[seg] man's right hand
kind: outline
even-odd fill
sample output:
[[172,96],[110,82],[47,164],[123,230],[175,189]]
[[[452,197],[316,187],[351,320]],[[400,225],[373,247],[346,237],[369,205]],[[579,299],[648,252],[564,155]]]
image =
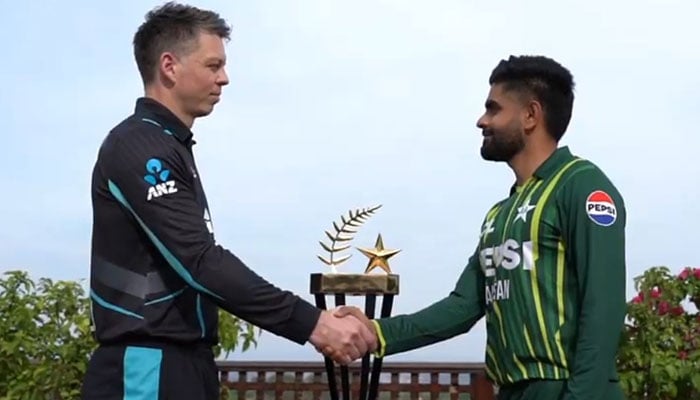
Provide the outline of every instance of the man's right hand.
[[359,308],[351,306],[341,306],[333,310],[333,315],[340,318],[348,316],[354,317],[363,323],[371,332],[376,339],[376,330],[374,325],[372,322]]
[[342,318],[335,316],[328,311],[323,310],[316,326],[309,339],[316,349],[340,364],[346,365],[361,357],[369,351],[374,351],[377,346],[377,339],[372,326],[371,330],[366,323],[357,318]]
[[375,325],[364,313],[362,310],[354,306],[341,306],[333,309],[333,316],[340,318],[352,317],[352,319],[356,319],[365,325],[365,326],[371,333],[375,345],[368,350],[372,352],[377,351],[378,343],[378,338]]

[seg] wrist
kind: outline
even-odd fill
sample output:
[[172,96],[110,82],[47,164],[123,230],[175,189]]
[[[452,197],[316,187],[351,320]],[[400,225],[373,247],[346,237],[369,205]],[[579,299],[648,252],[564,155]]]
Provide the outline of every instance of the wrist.
[[374,352],[376,357],[381,358],[385,356],[386,352],[386,340],[382,331],[380,323],[376,319],[372,319],[371,324],[373,329],[373,333],[374,333],[377,340],[377,347]]
[[328,330],[327,321],[329,317],[329,312],[324,310],[320,312],[320,313],[316,323],[309,337],[308,341],[313,345],[317,347],[322,344],[323,338],[327,337]]

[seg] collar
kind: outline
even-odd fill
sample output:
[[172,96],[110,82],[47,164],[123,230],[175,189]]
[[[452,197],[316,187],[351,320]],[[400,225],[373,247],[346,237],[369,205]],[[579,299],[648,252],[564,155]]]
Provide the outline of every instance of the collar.
[[[534,171],[533,176],[536,178],[544,180],[552,176],[560,167],[574,158],[568,146],[565,146],[558,148]],[[510,196],[521,189],[515,184],[511,185]]]
[[149,116],[161,125],[166,130],[173,134],[179,141],[186,144],[192,142],[194,145],[194,140],[192,140],[193,134],[189,128],[171,111],[161,103],[154,99],[146,97],[137,98],[135,109],[136,114]]
[[534,172],[534,176],[541,179],[547,179],[557,171],[560,167],[574,158],[567,145],[562,147],[557,148],[554,153],[543,162]]

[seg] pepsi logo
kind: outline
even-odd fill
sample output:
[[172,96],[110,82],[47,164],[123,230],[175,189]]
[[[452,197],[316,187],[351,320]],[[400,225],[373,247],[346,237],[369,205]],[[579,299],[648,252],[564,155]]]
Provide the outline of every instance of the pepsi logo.
[[586,204],[586,212],[590,219],[597,224],[603,226],[609,226],[613,224],[617,217],[617,210],[612,197],[605,192],[599,190],[593,192],[587,197]]

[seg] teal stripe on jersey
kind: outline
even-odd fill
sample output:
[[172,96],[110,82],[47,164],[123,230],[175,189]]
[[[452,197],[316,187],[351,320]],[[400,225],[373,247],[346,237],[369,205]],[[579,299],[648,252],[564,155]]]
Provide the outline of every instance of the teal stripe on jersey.
[[108,302],[99,296],[93,291],[91,289],[90,294],[90,298],[98,304],[103,307],[119,313],[139,319],[144,319],[144,317],[140,315]]
[[173,254],[157,237],[147,226],[130,205],[121,191],[115,183],[110,180],[108,182],[109,189],[113,196],[125,207],[132,213],[151,240],[159,250],[171,266],[189,285],[198,290],[223,301],[224,299],[220,296],[214,293],[197,282],[194,279],[189,272]]
[[203,311],[201,301],[201,295],[197,293],[196,302],[196,306],[197,314],[201,330],[201,337],[204,338],[206,333],[206,328],[204,320]]
[[162,302],[173,299],[178,296],[182,294],[185,290],[187,288],[183,288],[179,290],[163,297],[151,300],[143,304],[146,305],[146,306],[159,303]]

